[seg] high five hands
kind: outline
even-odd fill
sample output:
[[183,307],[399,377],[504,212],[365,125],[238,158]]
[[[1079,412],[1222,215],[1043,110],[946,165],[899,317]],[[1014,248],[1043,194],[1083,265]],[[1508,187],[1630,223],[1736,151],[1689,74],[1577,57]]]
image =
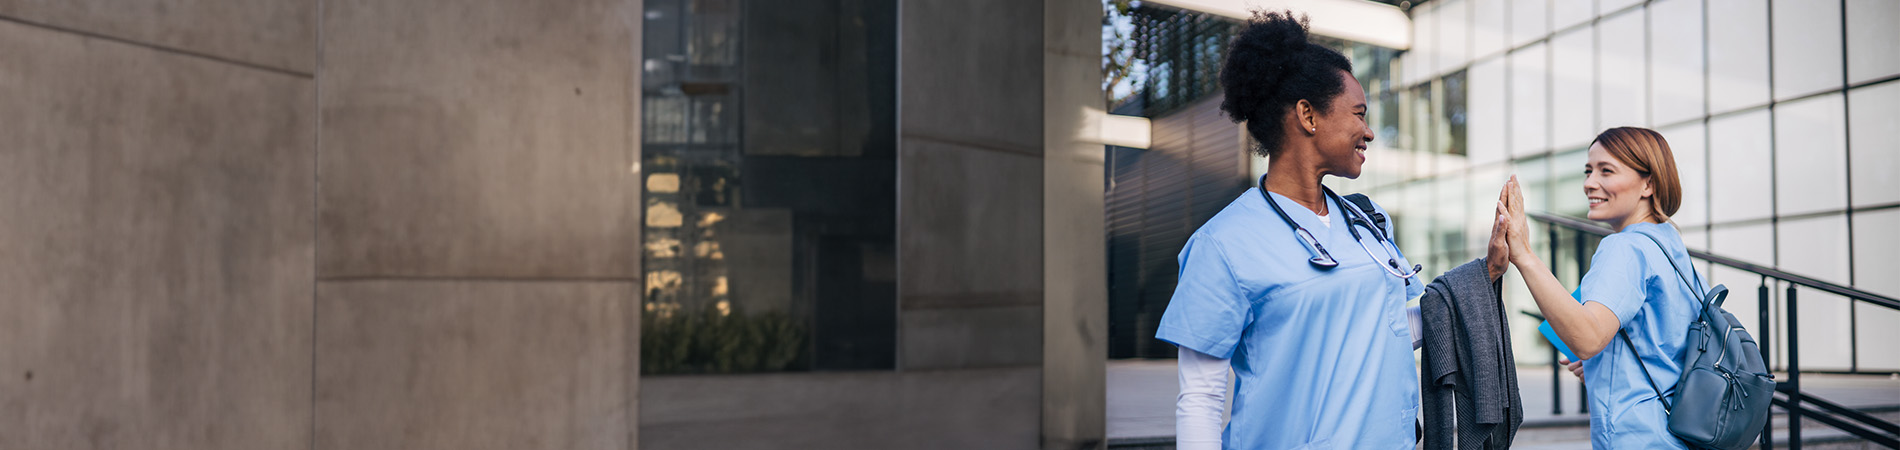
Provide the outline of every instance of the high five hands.
[[1497,280],[1505,273],[1511,262],[1521,253],[1529,250],[1527,222],[1525,216],[1521,190],[1514,174],[1502,188],[1495,210],[1492,230],[1488,245],[1485,263],[1490,279]]

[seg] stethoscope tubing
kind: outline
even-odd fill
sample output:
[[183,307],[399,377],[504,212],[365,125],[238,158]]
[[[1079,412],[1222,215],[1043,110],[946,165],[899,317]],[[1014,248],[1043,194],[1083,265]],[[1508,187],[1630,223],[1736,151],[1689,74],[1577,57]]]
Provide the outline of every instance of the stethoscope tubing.
[[[1396,247],[1382,231],[1371,225],[1370,220],[1361,213],[1345,206],[1347,202],[1328,187],[1321,186],[1326,197],[1332,199],[1344,212],[1348,228],[1355,241],[1375,264],[1393,276],[1409,281],[1418,274],[1422,266],[1416,266],[1408,273],[1399,266],[1396,259],[1398,254]],[[1327,269],[1338,266],[1338,261],[1329,254],[1315,236],[1291,219],[1265,189],[1265,177],[1262,176],[1260,186],[1260,191],[1263,198],[1282,220],[1295,231],[1296,236],[1315,256],[1308,261],[1318,268]],[[1363,241],[1357,230],[1352,227],[1362,227],[1371,232],[1375,240],[1389,255],[1386,265],[1376,264],[1379,259]]]

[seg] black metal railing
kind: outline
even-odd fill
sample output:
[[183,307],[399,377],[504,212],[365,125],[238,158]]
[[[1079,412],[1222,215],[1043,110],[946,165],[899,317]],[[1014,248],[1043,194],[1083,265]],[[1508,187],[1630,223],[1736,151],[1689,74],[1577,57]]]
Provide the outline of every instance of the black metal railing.
[[[1759,311],[1758,345],[1765,361],[1771,361],[1773,339],[1769,334],[1774,314],[1780,313],[1785,320],[1786,362],[1780,368],[1787,374],[1786,379],[1777,383],[1774,405],[1787,410],[1788,448],[1799,449],[1801,440],[1801,419],[1809,418],[1841,430],[1872,443],[1892,448],[1900,448],[1900,425],[1801,392],[1799,325],[1797,313],[1797,285],[1846,297],[1849,302],[1860,302],[1900,312],[1900,301],[1893,298],[1707,252],[1692,249],[1688,252],[1692,258],[1758,275],[1762,279],[1757,291]],[[1560,248],[1559,229],[1567,229],[1573,232],[1575,266],[1580,280],[1586,269],[1590,255],[1584,251],[1586,236],[1605,237],[1615,231],[1590,221],[1560,215],[1530,212],[1532,219],[1548,224],[1550,254],[1553,261],[1558,257]],[[1769,279],[1787,283],[1784,301],[1779,309],[1771,306]],[[1555,383],[1562,370],[1553,355],[1553,414],[1561,414],[1561,391]],[[1857,333],[1849,333],[1850,347],[1854,349],[1848,373],[1859,373]],[[1772,423],[1763,430],[1759,448],[1772,449]]]

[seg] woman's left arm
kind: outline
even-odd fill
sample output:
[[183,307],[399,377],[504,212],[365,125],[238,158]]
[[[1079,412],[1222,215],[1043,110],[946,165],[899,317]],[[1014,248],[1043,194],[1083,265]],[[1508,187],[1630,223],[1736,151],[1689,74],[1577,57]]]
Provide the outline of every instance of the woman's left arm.
[[1510,259],[1524,280],[1541,312],[1551,324],[1553,330],[1580,358],[1590,359],[1603,350],[1615,336],[1621,321],[1609,308],[1600,303],[1593,302],[1577,303],[1566,291],[1552,272],[1531,249],[1528,240],[1529,231],[1519,186],[1514,175],[1506,185],[1507,197],[1506,207],[1510,215],[1509,241]]

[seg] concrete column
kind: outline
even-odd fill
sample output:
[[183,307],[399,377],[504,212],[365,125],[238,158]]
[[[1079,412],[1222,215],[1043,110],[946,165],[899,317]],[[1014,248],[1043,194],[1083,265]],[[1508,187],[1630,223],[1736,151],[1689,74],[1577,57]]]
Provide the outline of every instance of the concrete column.
[[1087,122],[1100,115],[1105,107],[1100,85],[1101,2],[1089,0],[1045,0],[1043,60],[1044,105],[1043,226],[1044,259],[1042,449],[1093,449],[1105,447],[1105,370],[1107,322],[1107,281],[1104,197],[1104,146],[1084,136],[1084,131],[1098,129]]

